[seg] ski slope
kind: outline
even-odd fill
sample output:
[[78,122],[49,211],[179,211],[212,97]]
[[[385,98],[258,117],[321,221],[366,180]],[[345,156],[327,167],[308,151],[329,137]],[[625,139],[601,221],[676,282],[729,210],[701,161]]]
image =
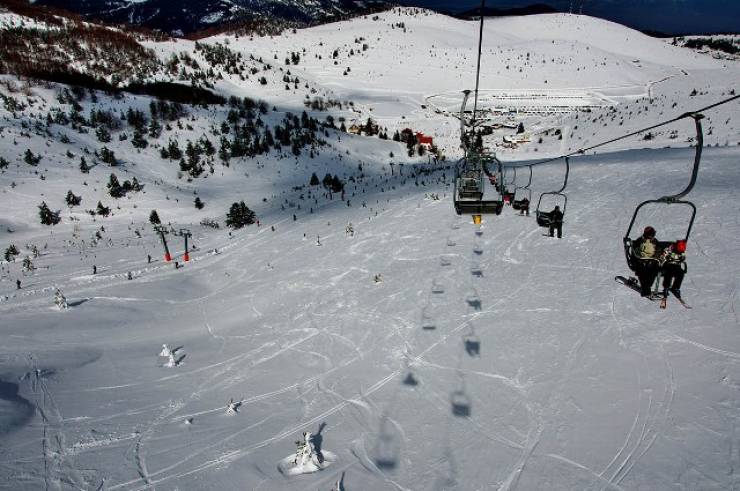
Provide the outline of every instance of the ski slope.
[[[693,125],[686,121],[572,159],[563,239],[557,240],[509,207],[477,227],[453,210],[451,162],[459,155],[459,123],[453,116],[462,89],[472,87],[476,34],[472,24],[413,9],[398,10],[268,38],[220,36],[206,40],[275,64],[265,86],[227,74],[214,89],[223,94],[265,100],[273,109],[261,117],[273,126],[288,112],[300,115],[307,92],[354,103],[312,117],[345,117],[347,125],[373,118],[392,133],[408,126],[434,136],[448,161],[406,156],[405,144],[328,130],[326,146],[299,157],[274,150],[254,158],[241,157],[192,179],[159,155],[159,146],[210,136],[227,118],[228,107],[195,108],[141,150],[114,135],[108,144],[122,163],[114,169],[102,164],[81,175],[77,162],[101,147],[93,132],[81,133],[57,124],[37,127],[50,109],[70,110],[57,100],[58,87],[36,85],[10,92],[4,75],[0,91],[30,105],[16,112],[0,107],[0,155],[10,162],[0,173],[0,251],[14,243],[21,251],[16,261],[0,260],[0,490],[330,490],[339,479],[344,490],[736,489],[740,484],[737,473],[740,369],[737,305],[740,301],[739,128],[736,102],[706,112],[704,157],[691,198],[698,210],[687,253],[689,271],[681,291],[691,310],[670,298],[666,311],[613,280],[628,273],[621,241],[638,203],[680,191],[688,183],[693,157]],[[501,19],[486,24],[482,102],[494,107],[509,98],[566,98],[569,113],[510,116],[525,124],[533,142],[513,149],[496,148],[501,131],[485,140],[507,164],[520,165],[594,144],[728,97],[737,87],[740,66],[675,47],[611,23],[582,16],[554,15]],[[327,454],[324,470],[295,476],[284,465],[306,430]],[[654,226],[661,241],[681,238],[689,217],[672,209],[647,208],[635,227]],[[230,204],[241,199],[254,209],[261,223],[234,231],[199,225],[205,217],[222,222]],[[168,235],[174,262],[164,262],[162,245],[147,219],[154,208],[170,230],[191,229],[191,260],[184,263],[182,237]],[[150,98],[130,95],[118,100],[101,93],[80,101],[82,115],[103,107],[122,115],[129,106],[148,111]],[[532,201],[563,183],[561,161],[534,168]],[[113,200],[105,188],[111,171],[122,180],[136,176],[144,191]],[[165,60],[182,50],[207,67],[190,41],[145,42]],[[345,181],[346,197],[306,185],[312,173],[338,175]],[[63,220],[53,228],[40,225],[37,206],[43,199]],[[85,213],[100,200],[114,211],[107,219]],[[84,198],[81,207],[67,209],[63,198],[69,188]],[[43,158],[36,168],[22,162],[26,147]],[[21,261],[38,249],[34,272],[22,272]],[[279,82],[286,69],[301,79],[299,88]],[[159,356],[163,343],[174,349],[175,367]],[[60,311],[51,301],[60,288],[70,307]],[[300,65],[280,66],[292,50],[302,53]],[[206,203],[202,211],[192,205],[196,195]],[[604,107],[578,112],[582,104]]]
[[[369,208],[348,208],[339,202],[297,222],[279,223],[274,233],[265,225],[229,235],[225,232],[199,240],[193,261],[177,271],[158,260],[149,266],[132,247],[112,247],[116,262],[93,278],[76,254],[51,247],[39,263],[55,265],[44,282],[60,287],[73,307],[61,312],[51,306],[51,292],[32,282],[21,292],[2,304],[5,371],[17,376],[26,402],[3,402],[9,409],[31,403],[39,413],[3,439],[3,466],[8,489],[43,487],[121,489],[329,489],[343,472],[345,489],[727,489],[735,486],[733,421],[738,415],[737,379],[740,375],[736,309],[738,285],[737,156],[735,149],[708,149],[693,198],[701,209],[689,245],[689,274],[683,290],[691,311],[670,300],[665,312],[612,280],[626,270],[619,240],[638,201],[680,188],[686,182],[690,150],[644,151],[583,159],[573,166],[564,239],[544,237],[532,218],[516,216],[510,208],[478,228],[452,212],[448,186],[438,185],[379,193]],[[335,465],[317,474],[286,479],[276,468],[302,430],[316,431],[323,424],[323,444],[339,456]],[[162,343],[180,347],[185,357],[177,368],[164,368],[157,354]],[[555,164],[535,173],[534,188],[558,178]],[[225,414],[230,397],[242,403],[237,415]],[[651,221],[660,234],[682,226]],[[453,415],[453,404],[469,406],[469,416]],[[479,343],[479,355],[466,353],[465,341]],[[423,199],[426,191],[448,195],[439,201]],[[347,220],[354,224],[354,238],[344,233]],[[148,232],[143,240],[153,246],[157,238]],[[410,372],[419,385],[403,384]],[[135,279],[127,281],[124,272],[134,268]],[[371,277],[379,272],[385,281],[375,284]]]

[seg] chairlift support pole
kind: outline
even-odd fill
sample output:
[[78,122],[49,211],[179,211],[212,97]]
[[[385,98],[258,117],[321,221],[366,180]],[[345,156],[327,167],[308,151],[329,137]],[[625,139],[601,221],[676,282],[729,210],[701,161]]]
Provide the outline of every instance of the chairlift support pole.
[[167,244],[166,237],[166,230],[160,225],[155,226],[155,231],[159,233],[165,250],[165,254],[164,259],[167,263],[171,261],[171,255]]
[[180,229],[180,235],[184,237],[184,252],[183,259],[186,263],[190,260],[188,244],[188,238],[193,236],[189,229]]

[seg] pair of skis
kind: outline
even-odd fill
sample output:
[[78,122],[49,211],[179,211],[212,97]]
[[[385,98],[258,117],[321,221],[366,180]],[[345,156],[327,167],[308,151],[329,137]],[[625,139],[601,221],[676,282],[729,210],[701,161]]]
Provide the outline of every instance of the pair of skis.
[[[616,276],[614,280],[640,293],[642,292],[637,278],[631,277],[627,278],[623,276]],[[652,293],[649,298],[651,301],[660,300],[660,309],[667,309],[667,292],[664,293]],[[691,307],[680,297],[675,295],[675,293],[671,292],[674,296],[684,308],[691,309]]]

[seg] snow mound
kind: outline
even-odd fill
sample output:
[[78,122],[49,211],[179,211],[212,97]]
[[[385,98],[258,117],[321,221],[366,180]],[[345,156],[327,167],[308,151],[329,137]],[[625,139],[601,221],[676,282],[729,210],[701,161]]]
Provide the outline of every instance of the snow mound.
[[328,467],[332,464],[337,461],[337,455],[328,451],[322,451],[320,454],[321,458],[315,458],[301,464],[295,464],[295,455],[290,455],[281,460],[278,466],[279,471],[286,476],[291,476],[315,473]]

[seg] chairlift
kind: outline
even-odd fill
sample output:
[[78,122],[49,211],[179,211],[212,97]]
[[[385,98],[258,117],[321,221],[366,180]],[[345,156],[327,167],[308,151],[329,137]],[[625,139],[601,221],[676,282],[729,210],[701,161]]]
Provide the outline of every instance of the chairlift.
[[[499,192],[494,199],[484,199],[487,187],[497,180],[501,181],[502,167],[500,161],[493,156],[484,152],[480,149],[470,148],[468,144],[468,133],[466,129],[469,125],[474,130],[477,123],[473,120],[468,122],[465,116],[465,107],[471,91],[465,90],[463,99],[460,118],[461,122],[461,141],[466,155],[456,164],[453,197],[454,208],[458,215],[467,214],[477,215],[488,214],[500,214],[503,207],[503,197]],[[492,166],[496,171],[491,171]]]
[[563,192],[567,185],[569,174],[569,158],[565,156],[565,171],[563,185],[556,191],[545,192],[541,194],[538,203],[535,216],[536,216],[537,224],[541,227],[549,228],[552,220],[551,211],[542,211],[541,208],[543,197],[547,195],[556,196],[560,196],[562,200],[561,212],[565,218],[567,202],[567,197]]
[[[703,136],[701,120],[705,117],[702,114],[695,113],[687,115],[694,119],[696,135],[696,147],[693,167],[688,185],[683,191],[673,195],[668,195],[655,199],[643,201],[636,208],[623,239],[623,244],[624,252],[627,264],[630,270],[635,271],[637,259],[632,248],[633,240],[630,236],[637,217],[641,209],[645,206],[651,204],[660,204],[668,206],[682,206],[689,209],[690,215],[686,231],[683,237],[672,240],[668,240],[658,241],[659,250],[664,250],[673,243],[678,243],[682,242],[685,246],[688,242],[695,218],[696,214],[696,205],[690,201],[681,199],[689,194],[695,185],[701,160],[703,145]],[[616,277],[618,282],[620,277]]]
[[[512,208],[515,210],[521,210],[523,205],[524,197],[531,203],[531,191],[530,187],[532,182],[533,170],[531,165],[529,165],[529,178],[527,184],[524,186],[516,186],[514,191],[514,195],[512,203]],[[519,193],[518,195],[521,199],[517,199],[517,193]]]
[[[516,176],[517,174],[516,167],[511,167],[509,168],[504,168],[503,172],[502,187],[500,190],[504,203],[511,205],[514,198],[515,193],[510,191],[512,186],[516,187]],[[510,182],[506,182],[506,171],[510,169],[513,173],[513,177]]]
[[451,394],[451,401],[452,415],[460,417],[469,417],[471,413],[471,401],[467,394],[462,389],[458,389]]

